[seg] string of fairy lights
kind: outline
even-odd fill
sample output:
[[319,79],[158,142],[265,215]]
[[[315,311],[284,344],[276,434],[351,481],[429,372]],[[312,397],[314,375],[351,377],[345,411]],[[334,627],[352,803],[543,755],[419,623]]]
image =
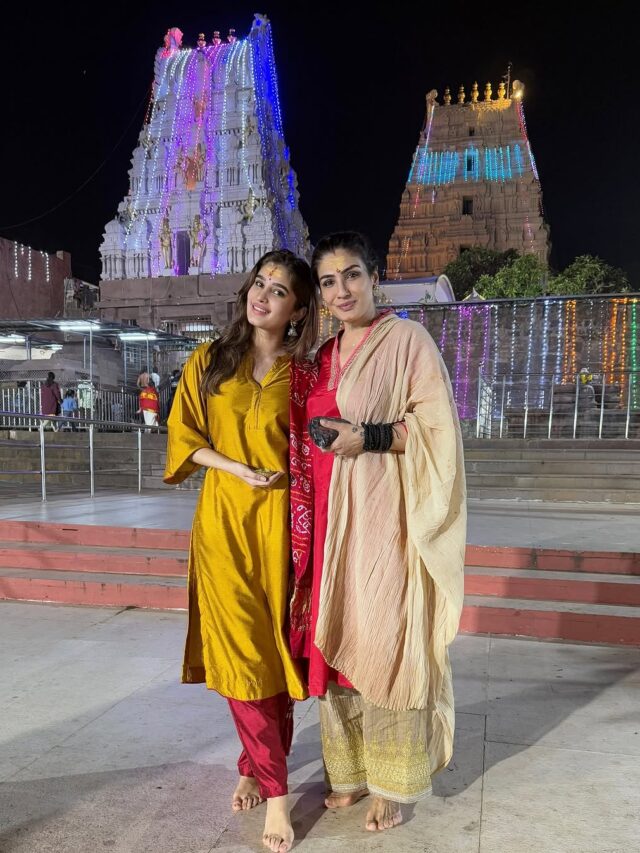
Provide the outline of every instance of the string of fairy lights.
[[[524,393],[517,390],[528,384],[528,405],[530,409],[547,410],[550,384],[575,384],[580,370],[586,368],[590,374],[601,375],[607,386],[615,386],[619,391],[620,406],[629,403],[632,411],[640,411],[640,353],[638,296],[575,299],[546,298],[528,302],[504,302],[444,305],[395,309],[397,314],[417,321],[428,329],[438,344],[451,377],[453,394],[461,418],[475,418],[478,372],[491,383],[496,395],[503,376],[507,378],[506,407],[524,405]],[[333,317],[324,315],[320,322],[321,340],[338,332],[339,325]]]
[[418,150],[413,161],[408,180],[409,184],[436,186],[451,184],[458,180],[469,183],[482,181],[505,182],[515,177],[522,177],[525,173],[524,160],[520,144],[492,147],[467,146],[462,155],[457,151],[428,151],[426,144]]
[[[17,279],[21,278],[27,281],[33,281],[35,276],[37,279],[43,278],[46,283],[51,282],[51,259],[49,253],[43,250],[36,250],[29,246],[25,246],[17,241],[13,241],[13,276]],[[42,273],[34,274],[34,257],[39,257],[41,260]]]
[[[516,386],[519,380],[530,384],[529,406],[542,409],[547,405],[550,380],[564,384],[574,384],[581,368],[601,376],[607,386],[616,386],[623,405],[629,400],[634,411],[640,408],[640,341],[638,337],[638,298],[630,296],[593,299],[545,299],[526,302],[439,306],[440,312],[412,309],[411,316],[432,331],[450,371],[454,396],[461,417],[471,417],[475,412],[474,391],[478,370],[495,385],[506,374],[509,386]],[[507,388],[506,407],[516,405],[516,393]],[[505,340],[506,347],[499,348],[499,340]]]
[[[433,102],[429,107],[424,138],[424,142],[422,148],[418,148],[415,153],[409,175],[408,184],[412,183],[413,174],[416,162],[420,156],[420,163],[418,167],[418,178],[416,182],[417,188],[411,210],[411,220],[415,219],[417,212],[420,199],[421,187],[425,185],[424,178],[424,171],[426,163],[426,155],[429,151],[429,147],[434,115],[436,106]],[[394,271],[394,277],[398,279],[401,267],[407,255],[411,238],[410,233],[404,236],[396,267]],[[432,201],[435,201],[435,187],[432,196]],[[407,191],[411,196],[411,190],[407,186]]]

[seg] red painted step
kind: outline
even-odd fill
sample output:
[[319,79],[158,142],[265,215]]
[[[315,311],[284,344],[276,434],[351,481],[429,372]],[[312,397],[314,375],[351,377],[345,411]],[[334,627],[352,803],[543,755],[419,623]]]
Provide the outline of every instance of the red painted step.
[[467,566],[525,569],[538,569],[544,571],[564,571],[640,575],[640,553],[622,552],[602,552],[487,546],[467,545],[465,561]]
[[96,577],[84,578],[82,572],[70,572],[40,573],[29,570],[1,569],[0,574],[0,599],[19,601],[58,603],[93,606],[135,607],[164,610],[183,610],[187,608],[187,597],[186,582],[184,578],[176,578],[174,584],[167,578],[137,578],[131,575],[110,574]]
[[623,575],[548,572],[520,570],[489,569],[483,570],[476,567],[467,567],[465,571],[465,594],[472,595],[550,601],[563,601],[590,604],[602,604],[640,607],[640,577]]
[[[187,551],[189,546],[190,531],[177,530],[89,525],[78,525],[38,522],[0,521],[0,540],[13,542],[81,545],[110,547],[117,543],[117,547]],[[632,574],[640,575],[640,553],[575,551],[564,550],[468,545],[466,551],[466,565],[471,566],[530,569],[535,568],[546,571],[578,571],[592,573]]]
[[[467,547],[466,596],[461,625],[462,632],[640,646],[640,555],[615,552],[590,552],[544,549],[471,546]],[[189,533],[184,531],[28,522],[4,521],[0,523],[0,599],[54,602],[73,604],[166,609],[183,609],[187,607],[186,576]]]
[[86,546],[56,545],[33,543],[0,542],[0,567],[6,567],[60,571],[72,570],[93,573],[97,572],[106,573],[113,572],[129,574],[149,575],[187,576],[188,558],[186,552],[154,549]]
[[189,549],[190,532],[186,530],[173,530],[127,527],[114,527],[94,525],[78,525],[37,522],[0,521],[0,540],[27,543],[62,544],[110,547],[137,548],[185,551]]
[[640,610],[633,607],[611,607],[600,605],[586,605],[546,602],[534,602],[514,599],[490,600],[475,596],[467,596],[460,626],[461,633],[515,636],[564,641],[640,646]]

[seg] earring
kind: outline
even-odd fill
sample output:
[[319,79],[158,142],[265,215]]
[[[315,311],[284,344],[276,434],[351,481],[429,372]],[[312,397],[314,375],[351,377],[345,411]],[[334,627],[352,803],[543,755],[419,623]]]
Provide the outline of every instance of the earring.
[[330,316],[330,312],[325,302],[323,301],[320,309],[320,313],[321,317],[326,318]]
[[290,339],[291,338],[297,337],[298,333],[296,328],[297,324],[295,321],[291,320],[290,323],[289,329],[287,335]]
[[373,292],[374,302],[377,306],[380,303],[381,299],[381,291],[378,283],[373,286]]

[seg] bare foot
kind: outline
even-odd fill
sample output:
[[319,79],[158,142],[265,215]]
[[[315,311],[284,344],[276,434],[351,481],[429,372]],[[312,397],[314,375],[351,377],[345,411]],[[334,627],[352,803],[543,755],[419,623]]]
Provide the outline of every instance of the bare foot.
[[369,831],[385,830],[394,827],[402,822],[402,815],[400,807],[398,803],[387,800],[379,796],[375,796],[366,817],[365,828]]
[[328,809],[332,809],[348,807],[353,805],[369,794],[367,788],[348,794],[343,794],[332,792],[325,798],[325,805]]
[[234,792],[232,802],[232,810],[235,812],[252,809],[265,800],[260,796],[257,782],[254,777],[240,776],[238,784]]
[[267,812],[263,837],[263,845],[274,853],[288,853],[293,846],[294,834],[291,823],[288,802],[288,796],[269,798],[267,802]]

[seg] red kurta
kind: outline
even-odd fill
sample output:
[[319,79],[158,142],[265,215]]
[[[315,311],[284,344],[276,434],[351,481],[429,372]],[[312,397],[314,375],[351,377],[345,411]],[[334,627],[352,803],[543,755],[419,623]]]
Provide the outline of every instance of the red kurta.
[[[334,454],[324,453],[312,442],[311,449],[312,455],[314,512],[312,601],[311,606],[311,628],[309,641],[305,650],[305,655],[309,660],[309,694],[316,696],[326,694],[328,681],[333,681],[344,687],[352,687],[349,681],[340,673],[329,667],[322,655],[313,642],[318,617],[324,553],[324,546],[327,527],[329,491],[333,466]],[[328,388],[331,372],[331,361],[333,342],[327,346],[324,346],[319,353],[319,372],[318,379],[307,400],[306,408],[308,419],[318,416],[341,417],[336,401],[336,390]]]

